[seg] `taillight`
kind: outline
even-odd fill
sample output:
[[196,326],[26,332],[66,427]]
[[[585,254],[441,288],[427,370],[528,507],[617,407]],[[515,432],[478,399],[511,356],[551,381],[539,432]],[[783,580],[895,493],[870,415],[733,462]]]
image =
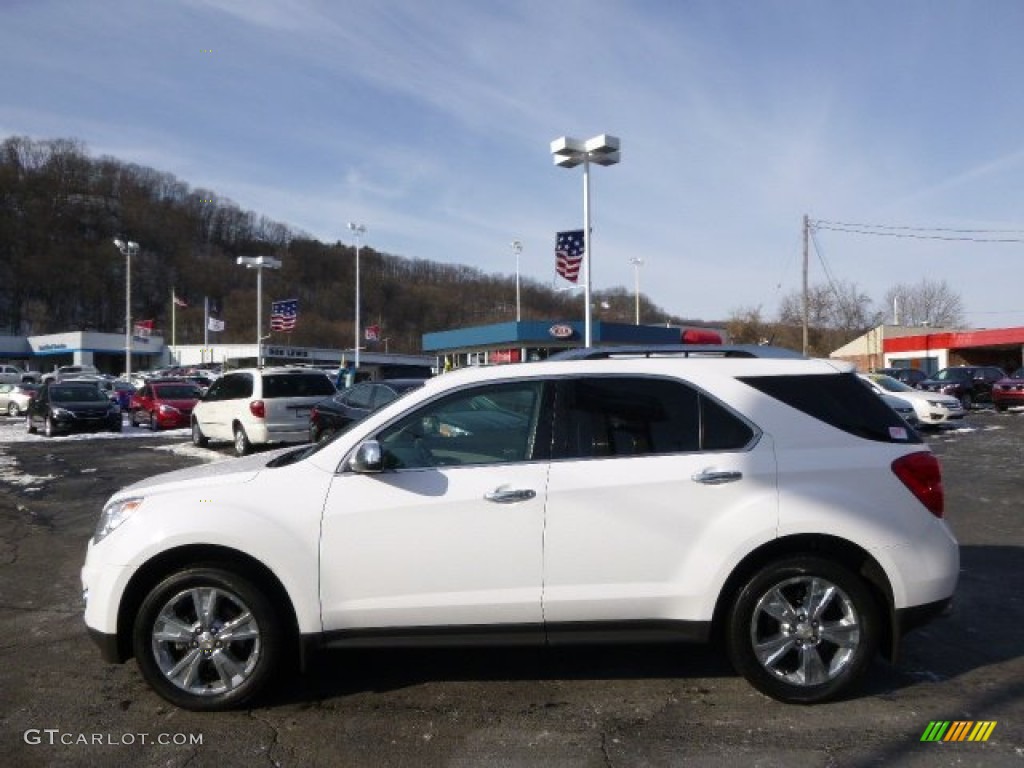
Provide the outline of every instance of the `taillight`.
[[257,400],[250,402],[249,407],[250,412],[254,417],[262,419],[265,418],[265,403],[261,400]]
[[941,475],[941,469],[937,459],[931,452],[919,452],[903,456],[892,463],[892,471],[925,507],[938,518],[942,518],[944,513],[944,492]]

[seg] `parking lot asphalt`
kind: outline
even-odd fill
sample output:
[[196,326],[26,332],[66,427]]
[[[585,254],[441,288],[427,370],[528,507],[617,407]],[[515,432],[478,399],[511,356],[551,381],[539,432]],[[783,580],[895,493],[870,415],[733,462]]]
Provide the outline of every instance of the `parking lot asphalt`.
[[[789,706],[767,699],[734,674],[717,649],[697,646],[615,647],[555,650],[349,651],[326,654],[306,676],[293,676],[252,710],[210,714],[187,713],[165,703],[146,687],[133,664],[105,665],[84,631],[79,570],[101,505],[115,489],[152,474],[227,456],[228,449],[206,452],[190,448],[185,432],[152,437],[132,431],[116,439],[3,440],[14,420],[0,419],[0,730],[4,764],[15,766],[541,766],[883,766],[1024,765],[1024,412],[974,411],[962,426],[925,435],[943,465],[948,519],[961,544],[962,571],[953,613],[907,636],[897,664],[876,661],[865,687],[848,700],[812,707]],[[987,742],[928,742],[921,739],[932,721],[995,722]]]

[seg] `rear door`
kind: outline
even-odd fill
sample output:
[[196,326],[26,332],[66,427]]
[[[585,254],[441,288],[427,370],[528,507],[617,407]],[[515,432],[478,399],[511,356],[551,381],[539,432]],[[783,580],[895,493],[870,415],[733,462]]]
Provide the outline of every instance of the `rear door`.
[[562,383],[556,401],[556,431],[549,479],[544,544],[544,618],[551,631],[570,624],[576,634],[593,622],[672,620],[707,620],[706,606],[714,597],[705,586],[726,568],[731,555],[745,537],[772,536],[777,526],[776,462],[771,444],[754,426],[705,393],[676,379],[635,376],[596,376]]

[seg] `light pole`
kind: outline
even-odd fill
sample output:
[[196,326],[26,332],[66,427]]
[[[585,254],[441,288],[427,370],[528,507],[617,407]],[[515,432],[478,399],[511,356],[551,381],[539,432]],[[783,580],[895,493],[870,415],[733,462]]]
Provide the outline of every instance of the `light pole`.
[[281,260],[267,256],[247,257],[241,256],[236,259],[237,265],[243,265],[248,269],[255,269],[257,273],[257,368],[263,368],[262,343],[263,339],[261,322],[262,314],[262,273],[264,269],[280,269],[282,265]]
[[130,381],[131,377],[132,363],[131,357],[132,349],[131,304],[131,256],[139,251],[139,244],[133,241],[123,241],[119,239],[114,239],[114,244],[126,258],[126,293],[125,316],[125,378]]
[[353,232],[355,243],[355,296],[354,367],[352,383],[355,383],[360,361],[359,353],[360,345],[360,259],[361,237],[366,231],[365,225],[349,222],[347,226]]
[[642,257],[631,257],[629,260],[634,267],[635,277],[635,324],[640,325],[640,296],[639,273],[640,268],[645,263]]
[[589,165],[593,163],[604,166],[614,165],[620,161],[620,140],[613,136],[603,134],[584,141],[564,136],[552,141],[550,147],[556,165],[567,169],[583,164],[584,254],[583,266],[584,272],[585,344],[588,348],[592,346],[592,315],[590,303],[591,283],[591,239]]
[[521,322],[521,304],[520,281],[520,258],[522,251],[522,243],[518,239],[511,242],[510,246],[515,256],[516,262],[516,321]]

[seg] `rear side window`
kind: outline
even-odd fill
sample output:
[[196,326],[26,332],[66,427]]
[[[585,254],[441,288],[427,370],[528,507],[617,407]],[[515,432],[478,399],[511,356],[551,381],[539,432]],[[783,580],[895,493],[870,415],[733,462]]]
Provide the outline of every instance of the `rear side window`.
[[560,458],[582,458],[715,451],[743,450],[753,440],[755,433],[749,424],[703,393],[680,382],[653,378],[621,377],[596,377],[561,382],[556,455]]
[[802,412],[845,432],[870,440],[893,443],[922,443],[921,438],[853,373],[846,374],[800,375],[742,377],[740,381]]
[[268,374],[263,377],[263,397],[269,399],[278,398],[311,397],[317,396],[322,397],[333,396],[336,391],[333,384],[325,375],[317,373]]

